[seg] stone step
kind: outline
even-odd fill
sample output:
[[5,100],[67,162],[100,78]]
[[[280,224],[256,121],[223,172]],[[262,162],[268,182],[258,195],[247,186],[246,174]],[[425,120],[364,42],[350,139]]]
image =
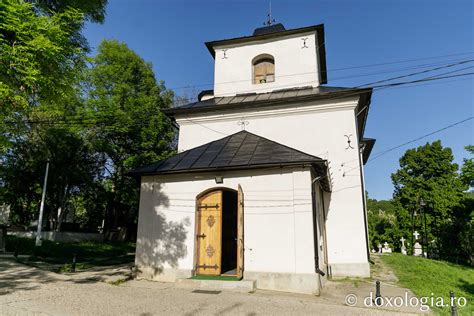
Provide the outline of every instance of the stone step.
[[214,291],[227,290],[242,292],[254,292],[256,288],[256,280],[251,280],[245,279],[238,281],[216,280],[209,280],[187,279],[179,279],[175,283],[176,287],[183,288],[198,290],[210,290]]

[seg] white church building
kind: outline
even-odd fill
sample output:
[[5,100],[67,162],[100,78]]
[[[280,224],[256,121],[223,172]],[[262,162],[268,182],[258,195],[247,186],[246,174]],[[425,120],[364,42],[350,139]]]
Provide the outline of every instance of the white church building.
[[167,114],[179,128],[178,154],[162,161],[136,169],[130,173],[141,178],[140,203],[136,255],[136,262],[141,278],[172,282],[182,278],[231,276],[242,280],[255,280],[257,288],[303,293],[318,294],[327,278],[352,277],[368,277],[370,273],[363,165],[367,160],[376,140],[363,137],[373,90],[325,86],[327,79],[324,26],[318,25],[288,30],[280,23],[255,29],[253,35],[205,43],[215,62],[214,90],[202,91],[197,102],[165,110]]

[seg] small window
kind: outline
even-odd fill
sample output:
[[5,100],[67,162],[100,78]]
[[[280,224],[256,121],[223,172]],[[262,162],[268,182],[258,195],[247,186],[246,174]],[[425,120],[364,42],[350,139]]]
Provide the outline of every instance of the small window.
[[261,55],[254,58],[253,64],[253,84],[260,84],[267,83],[275,81],[275,65],[273,56],[269,55]]

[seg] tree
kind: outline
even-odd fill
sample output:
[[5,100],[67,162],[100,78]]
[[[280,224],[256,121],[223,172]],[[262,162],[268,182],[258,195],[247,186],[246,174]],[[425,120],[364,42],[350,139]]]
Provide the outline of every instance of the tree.
[[53,105],[67,95],[72,94],[77,75],[85,66],[85,60],[87,49],[87,42],[80,33],[85,21],[100,22],[104,19],[106,0],[47,0],[31,1],[5,0],[0,2],[0,118],[4,124],[0,125],[0,155],[5,152],[15,135],[24,132],[25,124],[28,120],[30,111],[42,104]]
[[[461,170],[461,177],[464,183],[471,188],[474,187],[474,158],[470,157],[472,158],[465,158]],[[465,147],[465,149],[472,155],[470,156],[474,155],[474,145],[470,145]]]
[[48,184],[46,204],[46,216],[52,225],[51,229],[59,231],[66,215],[71,208],[69,203],[74,197],[79,195],[101,177],[103,163],[93,151],[91,145],[84,142],[80,136],[64,127],[39,127],[27,138],[15,143],[1,167],[0,171],[4,184],[0,189],[0,194],[3,200],[10,205],[13,216],[12,223],[27,226],[36,218],[39,198],[42,190],[41,185],[41,180],[44,176],[45,161],[50,161],[50,170],[48,178]]
[[370,247],[377,249],[378,245],[387,242],[397,248],[399,244],[397,227],[398,227],[397,219],[395,213],[395,207],[392,201],[386,200],[382,200],[378,201],[374,199],[370,199],[367,195],[367,205]]
[[59,13],[64,12],[72,8],[76,9],[82,12],[87,21],[98,23],[103,23],[105,18],[106,12],[105,10],[108,2],[107,0],[38,0],[34,2],[37,9],[40,10],[44,14]]
[[[456,222],[455,209],[463,199],[466,186],[461,180],[458,173],[459,166],[453,162],[453,156],[450,148],[444,148],[439,140],[414,149],[407,150],[400,160],[400,168],[392,176],[392,180],[395,187],[394,201],[397,206],[397,218],[401,234],[411,234],[415,221],[415,228],[422,234],[425,245],[436,243],[441,255],[449,257],[449,248],[455,236],[447,236],[444,232]],[[422,198],[426,204],[422,209],[420,203]],[[424,232],[426,218],[426,236]]]
[[94,59],[89,73],[88,110],[85,115],[95,122],[95,126],[89,131],[96,150],[102,154],[107,163],[108,174],[111,184],[107,206],[108,218],[113,220],[108,222],[109,227],[125,226],[136,221],[138,206],[138,193],[137,186],[134,180],[124,174],[135,167],[153,162],[167,157],[174,152],[173,144],[174,132],[171,123],[160,110],[170,107],[173,99],[173,93],[165,88],[164,83],[156,81],[151,64],[147,63],[123,43],[113,40],[105,40],[98,46],[98,54]]
[[[80,32],[86,21],[97,23],[103,22],[105,15],[106,0],[37,0],[33,1],[11,0],[0,1],[0,118],[2,122],[0,129],[0,198],[12,206],[11,215],[15,224],[28,225],[38,210],[39,197],[46,159],[51,159],[51,171],[47,199],[48,216],[52,218],[61,207],[65,215],[67,201],[79,193],[79,187],[90,188],[84,184],[90,182],[90,160],[92,154],[80,128],[64,123],[55,123],[68,115],[76,115],[80,97],[76,88],[86,67],[87,42]],[[56,218],[60,230],[61,218]],[[52,155],[47,151],[48,147],[52,151]]]

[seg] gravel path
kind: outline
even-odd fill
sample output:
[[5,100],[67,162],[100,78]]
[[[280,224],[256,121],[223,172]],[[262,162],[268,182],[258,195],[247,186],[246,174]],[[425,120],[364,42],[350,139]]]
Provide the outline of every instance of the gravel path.
[[222,292],[215,294],[193,293],[192,290],[177,288],[171,283],[164,283],[144,281],[129,281],[118,286],[109,284],[80,274],[72,276],[55,274],[19,264],[11,260],[0,259],[0,315],[7,315],[180,315],[334,315],[396,315],[401,313],[366,308],[345,306],[343,301],[306,295],[300,295],[259,290],[252,294],[232,292]]

